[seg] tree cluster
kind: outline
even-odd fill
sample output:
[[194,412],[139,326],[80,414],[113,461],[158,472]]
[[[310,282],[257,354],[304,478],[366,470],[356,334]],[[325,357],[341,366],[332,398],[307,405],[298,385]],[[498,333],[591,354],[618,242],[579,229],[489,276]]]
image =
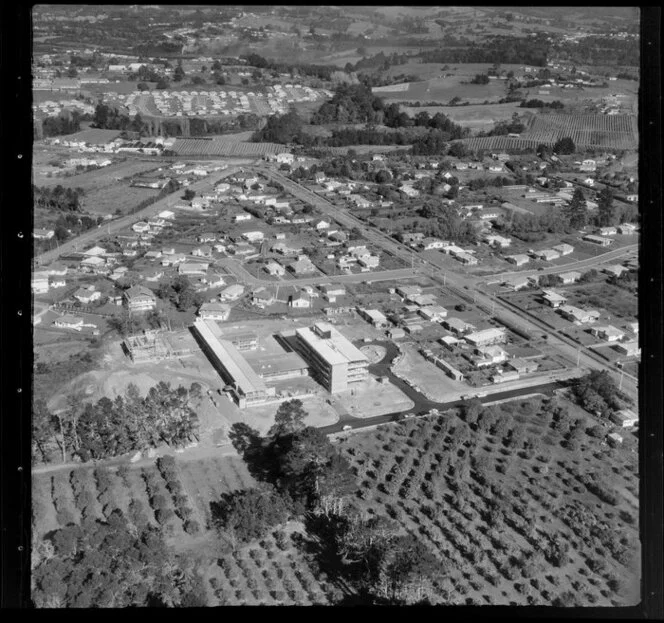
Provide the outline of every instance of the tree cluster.
[[591,412],[599,412],[606,417],[611,410],[617,410],[621,408],[620,394],[615,383],[607,371],[593,370],[586,375],[573,381],[571,387],[573,395],[581,406],[585,409]]
[[33,184],[33,198],[35,207],[56,211],[65,212],[81,212],[81,206],[80,199],[84,194],[84,190],[80,188],[65,188],[59,184],[53,187],[38,187]]
[[201,294],[196,292],[188,278],[184,275],[177,275],[169,281],[161,282],[155,294],[161,299],[171,302],[179,311],[185,311],[195,306],[199,306],[203,302],[203,298]]
[[33,588],[32,598],[37,608],[119,608],[156,605],[169,606],[186,605],[195,591],[196,577],[188,573],[182,573],[175,563],[157,529],[147,526],[136,527],[131,525],[120,509],[115,509],[105,522],[86,519],[83,525],[69,524],[55,531],[39,546],[34,558],[32,577]]
[[60,448],[63,463],[76,457],[83,461],[104,459],[139,450],[143,451],[164,443],[178,447],[196,438],[199,424],[197,416],[191,405],[199,393],[194,384],[190,390],[183,387],[172,389],[169,384],[161,382],[149,390],[145,397],[141,397],[135,385],[129,385],[126,394],[111,400],[105,397],[94,403],[84,403],[74,398],[65,410],[52,414],[38,401],[33,407],[33,429],[36,446],[46,461],[48,454],[48,447],[54,440]]
[[521,108],[543,108],[560,109],[564,108],[564,104],[561,101],[557,100],[550,102],[545,102],[541,100],[537,99],[532,99],[528,100],[523,100],[520,105]]

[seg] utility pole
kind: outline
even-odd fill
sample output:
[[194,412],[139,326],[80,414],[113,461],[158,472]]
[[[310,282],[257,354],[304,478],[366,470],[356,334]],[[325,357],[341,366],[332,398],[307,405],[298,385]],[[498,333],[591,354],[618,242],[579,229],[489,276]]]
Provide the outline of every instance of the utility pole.
[[577,350],[577,358],[576,367],[578,368],[580,364],[580,346]]
[[621,373],[619,385],[619,391],[621,391],[622,387],[623,379],[624,375],[624,371],[625,370],[621,369]]

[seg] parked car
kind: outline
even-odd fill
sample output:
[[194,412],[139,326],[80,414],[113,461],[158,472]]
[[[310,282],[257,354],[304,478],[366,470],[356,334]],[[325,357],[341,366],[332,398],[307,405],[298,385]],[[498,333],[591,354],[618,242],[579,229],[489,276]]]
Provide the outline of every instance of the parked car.
[[342,427],[342,431],[348,431],[352,430],[353,427],[350,425],[345,425]]

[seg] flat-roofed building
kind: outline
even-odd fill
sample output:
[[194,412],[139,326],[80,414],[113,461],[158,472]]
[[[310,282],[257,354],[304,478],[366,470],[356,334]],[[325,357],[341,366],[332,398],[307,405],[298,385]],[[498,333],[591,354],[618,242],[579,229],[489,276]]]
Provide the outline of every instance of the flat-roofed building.
[[506,333],[504,329],[496,328],[489,328],[466,335],[464,339],[474,346],[484,346],[505,341],[506,337]]
[[335,328],[327,323],[319,322],[310,327],[297,329],[295,343],[296,347],[302,356],[309,364],[314,377],[331,393],[338,393],[347,390],[351,384],[365,381],[368,375],[367,367],[369,362],[366,356]]
[[239,351],[256,350],[258,347],[258,335],[252,332],[246,332],[227,336],[227,338]]
[[212,321],[207,321],[199,318],[194,322],[193,329],[203,350],[226,384],[232,387],[232,395],[240,408],[245,408],[250,405],[263,403],[270,397],[275,395],[275,388],[267,386],[262,378],[255,372],[235,346],[228,340],[222,338],[218,326]]
[[260,359],[255,362],[249,362],[255,372],[262,378],[267,381],[273,381],[304,376],[307,376],[309,372],[309,366],[305,360],[296,352],[284,352],[270,355],[261,355]]

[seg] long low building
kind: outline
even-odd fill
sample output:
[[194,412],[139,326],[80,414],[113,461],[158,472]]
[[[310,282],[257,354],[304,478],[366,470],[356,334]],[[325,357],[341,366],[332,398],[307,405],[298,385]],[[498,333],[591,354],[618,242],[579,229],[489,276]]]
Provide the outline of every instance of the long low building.
[[270,397],[275,395],[275,388],[267,386],[261,377],[257,374],[230,340],[222,339],[220,331],[215,322],[199,319],[194,322],[193,329],[203,350],[226,384],[232,386],[233,390],[232,394],[239,407],[243,408],[264,402]]
[[319,322],[310,327],[302,328],[296,330],[295,346],[304,359],[309,363],[314,378],[319,382],[331,393],[338,393],[349,389],[349,385],[367,380],[369,359],[335,328],[327,323]]

